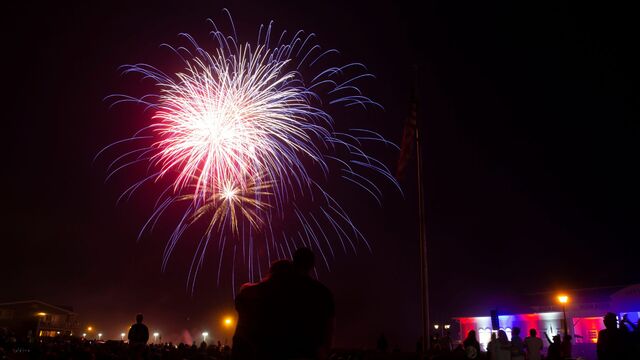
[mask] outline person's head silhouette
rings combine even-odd
[[[499,330],[498,333],[498,340],[500,341],[507,342],[509,341],[506,332],[503,330]]]
[[[518,327],[514,327],[512,330],[512,334],[515,336],[519,336],[520,335],[521,329]]]
[[[284,276],[289,275],[292,271],[293,266],[291,262],[287,260],[276,260],[271,266],[269,272],[269,277],[278,279]]]
[[[616,329],[617,327],[617,315],[611,312],[608,312],[604,317],[603,321],[606,329]]]
[[[142,323],[143,319],[143,315],[140,313],[139,312],[136,316],[136,323]]]
[[[530,336],[532,337],[536,337],[537,333],[536,329],[530,329]]]
[[[308,275],[313,268],[315,264],[315,256],[312,250],[303,246],[302,248],[297,249],[293,256],[293,261],[294,267],[297,272],[302,275]]]
[[[471,330],[468,332],[467,339],[467,340],[471,341],[472,340],[476,340],[476,332],[475,330]]]

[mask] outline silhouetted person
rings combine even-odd
[[[475,330],[470,330],[466,338],[463,342],[464,350],[465,350],[466,358],[471,359],[477,359],[480,355],[480,345],[476,338],[476,334]]]
[[[628,332],[629,352],[630,350],[629,358],[634,359],[640,359],[640,318],[637,324],[635,324],[628,319],[627,314],[624,314],[622,319],[620,322],[620,327],[624,327],[628,326],[630,328],[627,328]]]
[[[311,277],[311,272],[315,265],[315,256],[311,249],[301,248],[294,253],[293,260],[293,266],[296,274],[293,289],[294,303],[293,301],[294,328],[296,355],[302,358],[317,359],[324,359],[328,357],[332,344],[335,319],[335,308],[333,296],[329,289],[319,282]]]
[[[381,352],[386,353],[388,349],[388,342],[386,338],[383,333],[382,333],[378,339],[377,341],[376,348],[379,352]]]
[[[511,344],[504,330],[499,330],[498,333],[496,351],[496,360],[511,360]]]
[[[145,345],[148,341],[149,337],[149,332],[147,326],[142,323],[143,319],[143,314],[136,314],[136,323],[132,325],[128,333],[128,339],[130,344],[141,344]]]
[[[128,333],[129,347],[131,352],[131,356],[136,359],[141,358],[144,354],[149,337],[149,332],[147,326],[142,323],[143,319],[143,315],[139,313],[136,316],[136,323],[132,325]]]
[[[545,335],[547,339],[550,344],[547,352],[547,356],[546,359],[549,360],[561,360],[562,358],[562,354],[561,339],[560,335],[554,335],[552,340],[549,338],[548,333],[547,335],[545,331]]]
[[[256,359],[256,349],[255,338],[258,334],[257,330],[258,302],[256,284],[247,283],[241,286],[240,290],[235,299],[235,307],[238,314],[238,318],[236,328],[232,340],[232,358],[236,360]]]
[[[452,351],[453,349],[453,344],[450,333],[449,331],[446,331],[444,335],[445,336],[440,337],[439,342],[440,342],[441,350],[448,353]]]
[[[235,306],[238,313],[238,319],[235,333],[233,337],[232,358],[236,360],[269,359],[279,356],[276,350],[276,346],[281,346],[282,337],[286,337],[286,327],[290,325],[290,320],[282,314],[283,310],[274,297],[274,290],[290,284],[294,275],[293,264],[287,260],[278,260],[272,264],[269,273],[265,279],[258,283],[249,283],[242,285],[240,291],[235,300]]]
[[[487,345],[487,358],[491,360],[493,360],[497,359],[498,347],[497,337],[496,333],[492,332],[491,335],[489,343]]]
[[[527,354],[527,360],[541,360],[541,351],[543,346],[542,340],[536,336],[538,332],[534,329],[530,329],[530,336],[525,338],[524,343]]]
[[[512,329],[511,346],[511,360],[524,360],[524,344],[522,339],[520,336],[521,329],[519,327],[515,327]]]
[[[599,331],[597,346],[597,354],[599,360],[622,360],[627,359],[628,342],[625,335],[618,327],[616,314],[610,312],[605,315],[603,320],[605,327],[605,329]]]

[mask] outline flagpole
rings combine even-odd
[[[428,260],[427,255],[426,230],[426,217],[424,193],[423,178],[423,167],[421,147],[420,128],[419,117],[416,112],[415,144],[416,144],[417,178],[419,218],[419,238],[420,260],[421,303],[423,343],[423,355],[431,348],[429,302]]]

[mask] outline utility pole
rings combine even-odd
[[[412,110],[416,112],[415,116],[416,120],[415,136],[416,150],[417,174],[419,221],[419,238],[420,260],[421,303],[423,343],[423,354],[431,348],[429,302],[428,257],[426,235],[426,216],[424,192],[423,177],[422,144],[420,134],[420,124],[418,120],[417,107],[417,99],[414,98],[413,108]],[[417,97],[416,90],[414,88],[414,96]]]

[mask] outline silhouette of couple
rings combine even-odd
[[[300,248],[294,254],[293,261],[279,260],[273,263],[266,278],[257,283],[243,285],[235,300],[235,304],[238,315],[238,323],[233,339],[232,359],[237,360],[259,359],[263,360],[276,359],[280,360],[297,359],[326,359],[329,353],[334,325],[334,305],[332,293],[322,284],[309,276],[316,260],[313,252],[307,248]]]

